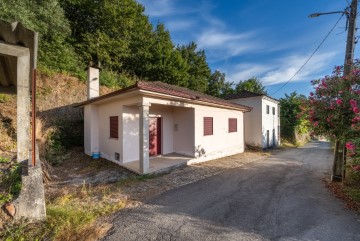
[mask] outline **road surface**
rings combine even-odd
[[[268,158],[233,169],[212,177],[163,193],[140,207],[119,212],[115,220],[114,227],[103,240],[159,240],[184,241],[217,240],[221,241],[230,240],[283,240],[296,241],[300,240],[313,241],[319,240],[334,241],[360,240],[360,217],[354,212],[345,209],[341,201],[337,200],[325,187],[322,179],[330,175],[332,155],[329,143],[325,142],[312,142],[301,148],[276,151]]]

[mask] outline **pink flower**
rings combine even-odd
[[[314,96],[314,93],[312,92],[310,92],[310,96]]]
[[[347,142],[349,143],[346,143],[346,148],[349,150],[354,150],[355,149],[355,145],[351,142]]]
[[[342,100],[341,99],[337,99],[336,102],[339,106],[340,105],[342,104]]]
[[[343,91],[340,91],[337,93],[342,94],[343,94]]]
[[[359,172],[360,170],[360,165],[354,165],[356,166],[352,166],[352,167],[355,172]]]
[[[351,99],[349,102],[350,102],[350,104],[353,108],[356,107],[357,107],[357,103],[356,100]]]
[[[358,115],[356,116],[352,119],[352,121],[353,123],[358,122],[360,121],[360,116]]]
[[[359,113],[359,108],[355,106],[354,108],[353,106],[353,112],[355,113]]]
[[[316,126],[314,127],[318,126],[318,121],[317,121],[313,123],[313,126]]]

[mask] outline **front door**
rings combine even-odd
[[[159,117],[151,117],[149,120],[149,155],[152,156],[160,155],[161,153],[161,118]]]

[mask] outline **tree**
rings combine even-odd
[[[170,34],[169,32],[162,23],[158,23],[156,28],[154,31],[154,42],[150,48],[151,56],[149,61],[146,67],[146,75],[149,80],[156,81],[160,81],[179,86],[186,87],[188,82],[189,76],[188,72],[189,66],[185,60],[183,59],[179,50],[175,48],[171,40]]]
[[[19,21],[26,27],[39,33],[39,63],[40,67],[46,67],[54,70],[75,72],[80,70],[83,71],[73,47],[68,41],[71,32],[69,20],[65,16],[64,11],[57,0],[39,1],[25,0],[21,1],[13,0],[8,0],[6,1],[0,1],[0,18],[10,22]]]
[[[289,95],[285,93],[285,98],[280,98],[280,112],[281,132],[281,137],[295,144],[296,144],[298,140],[297,135],[308,135],[310,128],[310,124],[306,115],[308,108],[308,102],[307,98],[303,95],[299,95],[295,92],[293,92]]]
[[[249,79],[244,81],[240,81],[236,86],[235,88],[236,92],[246,91],[250,91],[256,93],[263,94],[267,94],[267,92],[262,84],[262,82],[257,77],[253,77]]]
[[[319,80],[311,81],[316,91],[310,94],[309,100],[311,107],[309,113],[310,120],[316,133],[328,136],[335,141],[335,154],[333,170],[333,176],[341,176],[344,171],[341,166],[335,163],[342,163],[346,148],[350,150],[352,160],[356,163],[360,164],[360,153],[358,149],[356,152],[356,144],[360,144],[360,124],[359,108],[360,98],[360,65],[357,61],[352,68],[351,74],[343,77],[343,67],[336,67],[332,75],[323,78]]]
[[[207,88],[211,73],[211,71],[206,60],[206,55],[204,50],[197,50],[197,46],[195,42],[191,42],[190,44],[176,48],[180,51],[182,57],[187,63],[189,67],[188,72],[189,76],[186,87],[190,89],[202,92],[205,92]]]
[[[211,75],[206,93],[213,96],[218,97],[223,97],[231,94],[235,92],[234,91],[232,88],[233,83],[231,82],[227,82],[225,79],[225,74],[217,70]]]

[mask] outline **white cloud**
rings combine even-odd
[[[266,86],[285,82],[294,76],[294,75],[305,62],[308,58],[308,56],[302,55],[293,55],[274,60],[270,63],[258,64],[239,64],[233,67],[233,69],[225,70],[227,80],[231,82],[237,83],[241,80],[245,80],[254,77],[258,77],[262,82]],[[319,54],[314,56],[296,76],[291,80],[294,81],[310,80],[322,77],[325,74],[321,72],[327,68],[332,60],[334,59],[338,52],[330,52]]]
[[[305,62],[308,58],[308,56],[302,55],[292,55],[294,56],[289,56],[277,61],[278,63],[274,70],[268,72],[260,77],[264,85],[271,85],[280,83],[285,82],[292,78],[295,74]],[[338,53],[334,51],[315,55],[304,67],[291,81],[311,80],[311,79],[320,77],[324,74],[320,72],[327,68],[332,60]]]
[[[239,33],[231,33],[223,31],[215,30],[209,30],[203,32],[198,36],[196,41],[198,44],[199,48],[205,49],[209,53],[213,59],[217,61],[223,59],[229,58],[252,50],[261,49],[262,45],[253,40],[255,35],[253,32]]]
[[[138,2],[145,6],[146,6],[145,11],[146,14],[150,16],[157,16],[157,17],[171,15],[174,11],[173,1],[169,0],[138,0]]]

